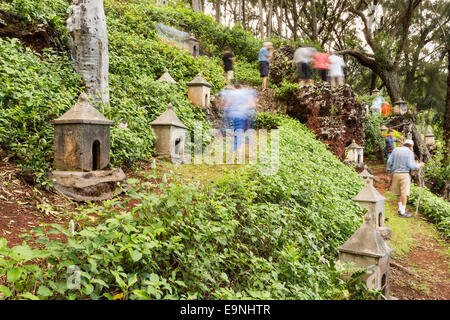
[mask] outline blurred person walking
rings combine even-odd
[[[235,57],[231,51],[231,48],[227,45],[224,50],[224,54],[222,58],[222,59],[224,66],[224,70],[226,79],[226,83],[229,85],[232,81],[234,76],[234,70],[233,66],[236,62],[236,58]]]
[[[313,68],[317,69],[318,70],[322,80],[327,82],[327,72],[329,68],[329,64],[328,60],[330,55],[328,53],[318,52],[313,57]]]
[[[293,61],[296,67],[296,73],[299,79],[299,83],[304,81],[308,83],[312,83],[312,74],[310,64],[314,56],[318,51],[314,48],[305,46],[301,46],[295,51]]]
[[[334,87],[340,86],[345,84],[344,72],[343,69],[346,65],[344,60],[339,56],[333,54],[329,56],[328,60],[329,64],[329,74],[328,74],[331,86]]]

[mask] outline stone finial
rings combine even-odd
[[[353,198],[353,201],[362,202],[374,202],[383,201],[387,199],[381,195],[376,189],[373,185],[372,183],[367,183],[363,189],[361,190],[357,196]]]
[[[173,107],[172,103],[169,103],[167,108],[170,110],[173,110]]]

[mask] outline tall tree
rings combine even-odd
[[[360,1],[355,5],[353,1],[349,4],[348,11],[353,17],[357,17],[362,22],[364,38],[367,46],[371,49],[373,53],[368,52],[362,48],[354,48],[343,50],[339,53],[350,55],[357,59],[359,63],[369,68],[381,78],[385,86],[392,101],[395,102],[402,99],[402,94],[400,86],[398,74],[400,63],[410,31],[411,21],[415,11],[422,0],[409,0],[404,2],[398,2],[394,4],[389,4],[382,8],[385,12],[383,24],[380,23],[380,29],[375,35],[364,12],[368,8],[364,1]]]

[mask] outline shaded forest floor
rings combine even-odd
[[[436,229],[420,212],[414,218],[400,218],[397,213],[398,206],[396,198],[390,190],[390,177],[386,172],[385,164],[373,164],[369,167],[376,178],[374,185],[380,193],[386,197],[386,225],[392,229],[392,238],[389,244],[395,250],[392,256],[391,275],[391,294],[402,300],[450,300],[450,251],[449,242]],[[416,208],[408,206],[407,211],[414,216]]]

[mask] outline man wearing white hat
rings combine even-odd
[[[266,89],[267,78],[269,74],[269,63],[272,57],[273,44],[270,42],[264,42],[263,46],[259,51],[258,55],[259,67],[260,75],[262,78],[262,89]]]
[[[404,143],[402,147],[395,148],[389,157],[387,164],[387,173],[393,173],[392,182],[392,190],[395,195],[399,197],[398,207],[399,206],[398,212],[401,217],[411,218],[412,216],[406,212],[406,208],[407,198],[410,193],[410,184],[411,180],[410,173],[411,170],[417,170],[424,165],[423,161],[416,165],[414,158],[413,148],[414,142],[408,138]]]

